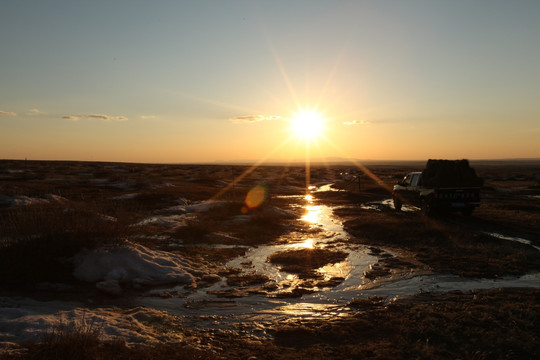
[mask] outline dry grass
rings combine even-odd
[[[469,293],[423,294],[414,298],[398,301],[385,308],[380,307],[380,298],[361,303],[362,311],[356,315],[333,321],[304,321],[275,328],[276,346],[294,348],[298,358],[311,356],[315,359],[361,358],[382,359],[531,359],[540,357],[540,346],[536,340],[540,333],[540,329],[536,321],[540,315],[539,290],[495,290],[478,293]],[[285,359],[289,356],[276,357]]]
[[[129,347],[121,341],[104,341],[100,339],[102,331],[101,327],[92,323],[87,325],[83,323],[70,326],[61,326],[47,334],[42,341],[26,344],[27,351],[19,354],[0,356],[1,359],[19,360],[71,360],[75,359],[86,360],[103,360],[107,359],[132,360],[170,359],[189,360],[217,359],[216,353],[198,349],[188,344],[162,344],[137,347]]]
[[[196,201],[213,198],[237,177],[248,170],[248,166],[202,166],[68,162],[0,161],[0,172],[1,196],[25,196],[36,199],[44,199],[51,194],[62,196],[64,200],[47,202],[43,200],[39,204],[15,207],[3,204],[0,210],[0,284],[14,286],[21,284],[31,285],[42,281],[53,282],[71,281],[72,266],[69,259],[83,248],[93,248],[103,244],[114,243],[135,236],[148,247],[162,247],[159,238],[164,234],[188,243],[219,243],[223,241],[234,241],[236,235],[244,244],[258,244],[271,241],[287,230],[279,216],[257,210],[252,214],[250,222],[239,224],[230,224],[233,217],[240,215],[246,193],[253,184],[265,179],[278,184],[290,176],[289,172],[301,175],[296,169],[283,170],[275,167],[262,167],[249,174],[217,199],[223,202],[208,211],[196,214],[197,218],[171,235],[169,228],[156,225],[130,226],[169,207],[177,205],[180,198]],[[239,252],[210,249],[201,255],[204,260],[228,259]],[[214,233],[229,233],[231,238],[207,236]],[[187,254],[193,258],[202,254]],[[271,198],[264,205],[270,206]],[[121,198],[128,194],[133,195],[126,198]]]
[[[381,297],[351,303],[361,310],[346,316],[320,319],[288,320],[276,320],[271,329],[274,339],[251,339],[228,330],[198,333],[199,342],[216,351],[198,350],[184,343],[151,345],[135,348],[127,348],[124,344],[100,342],[93,332],[83,331],[83,337],[64,333],[47,341],[28,345],[28,352],[24,355],[5,356],[6,359],[187,359],[369,359],[377,360],[390,359],[482,359],[536,359],[540,357],[540,328],[537,321],[540,316],[540,290],[505,289],[479,292],[431,294],[420,294],[415,297],[399,300],[387,306],[383,306]]]
[[[119,219],[112,219],[103,215],[90,206],[81,206],[75,203],[69,204],[59,204],[54,203],[34,205],[18,208],[0,210],[0,236],[2,240],[0,246],[0,283],[8,286],[31,285],[42,281],[51,282],[72,281],[72,265],[69,259],[83,248],[94,248],[103,244],[111,244],[116,243],[128,236],[131,231],[127,223]]]
[[[479,277],[498,277],[506,275],[520,275],[532,271],[540,271],[540,260],[537,250],[528,245],[508,241],[481,234],[471,228],[471,224],[450,218],[430,219],[417,214],[397,213],[390,211],[376,212],[355,208],[339,209],[337,213],[350,219],[345,222],[345,229],[357,238],[352,240],[356,242],[407,250],[416,254],[415,258],[428,265],[436,272],[452,273],[464,276]]]
[[[40,343],[30,345],[30,349],[36,352],[30,351],[29,359],[91,359],[95,358],[95,351],[102,346],[101,338],[103,330],[103,324],[92,321],[87,323],[84,318],[81,321],[70,324],[62,324],[47,333]]]
[[[258,359],[449,359],[540,359],[539,337],[540,294],[538,290],[506,289],[474,293],[421,294],[409,299],[401,299],[387,306],[382,298],[359,299],[348,305],[357,311],[341,317],[281,320],[273,320],[272,339],[253,339],[229,330],[200,332],[189,330],[196,342],[214,351],[199,350],[190,343],[160,344],[130,348],[119,342],[102,342],[98,324],[68,326],[54,330],[39,343],[27,344],[28,352],[3,358],[52,359],[63,358],[98,359],[233,359],[254,357]],[[82,247],[92,247],[129,236],[134,228],[128,226],[160,209],[176,204],[178,197],[194,201],[211,199],[250,167],[244,166],[217,166],[83,163],[65,162],[18,162],[0,161],[0,180],[2,194],[40,197],[46,194],[60,195],[68,199],[67,203],[0,209],[0,282],[3,287],[25,283],[31,285],[43,281],[70,281],[71,265],[67,260]],[[427,219],[417,214],[362,210],[357,204],[389,197],[386,190],[365,178],[360,191],[318,193],[317,197],[327,203],[348,204],[348,208],[336,211],[338,215],[346,219],[346,229],[355,237],[349,241],[408,251],[436,271],[471,276],[494,277],[540,270],[538,252],[529,246],[476,234],[482,229],[522,232],[532,240],[538,240],[539,224],[537,201],[526,196],[540,194],[538,182],[532,179],[540,168],[513,169],[508,176],[506,167],[480,169],[479,174],[486,179],[484,203],[470,220],[456,217]],[[221,231],[238,237],[243,244],[259,244],[273,241],[282,234],[294,230],[293,222],[261,209],[248,222],[231,225],[231,219],[240,214],[244,197],[249,187],[264,178],[271,186],[280,184],[282,193],[300,194],[305,181],[303,168],[261,167],[246,176],[219,199],[226,202],[207,213],[198,213],[200,219],[172,236],[194,241],[214,232]],[[336,252],[317,253],[302,250],[278,255],[273,261],[304,277],[303,285],[324,286],[322,281],[317,282],[315,271],[318,267],[343,260],[344,255]],[[215,265],[216,272],[223,270],[219,265],[245,252],[247,248],[219,249],[208,247],[175,248],[191,259]],[[264,289],[265,277],[242,275],[231,270],[218,273],[227,277],[233,286],[246,287],[226,296],[248,296],[251,291],[273,291],[277,289]],[[381,166],[370,169],[389,186],[410,170],[422,170],[413,166]],[[312,167],[312,178],[335,179],[342,169]],[[313,289],[297,287],[285,296],[299,296]],[[119,201],[111,198],[137,192],[137,198]],[[162,233],[163,229],[137,228],[138,232]],[[267,207],[287,201],[270,198]],[[396,267],[389,257],[380,264]],[[328,286],[335,286],[341,279],[330,279]],[[101,215],[113,216],[117,221],[109,221]]]

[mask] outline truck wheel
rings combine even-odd
[[[393,196],[393,201],[394,207],[396,211],[401,211],[402,205],[401,201],[395,196]]]
[[[421,203],[421,210],[424,215],[431,216],[433,213],[433,209],[431,205],[431,202],[427,199],[423,199]]]

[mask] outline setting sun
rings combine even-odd
[[[291,129],[294,135],[299,138],[306,140],[312,140],[320,136],[324,129],[324,120],[321,114],[315,110],[305,110],[303,109],[296,113],[291,120]]]

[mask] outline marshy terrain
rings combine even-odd
[[[443,359],[540,359],[540,162],[471,162],[483,181],[481,206],[468,218],[459,214],[440,214],[429,218],[407,203],[399,213],[393,207],[389,189],[409,171],[422,171],[423,163],[368,165],[370,176],[352,166],[312,166],[308,178],[304,166],[176,165],[76,162],[0,161],[0,358],[13,359],[154,359],[290,359],[294,358]]]

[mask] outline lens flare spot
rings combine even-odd
[[[255,209],[261,206],[267,198],[269,193],[268,188],[266,184],[258,184],[249,190],[247,194],[244,202],[244,206],[242,210],[243,214],[249,210]]]

